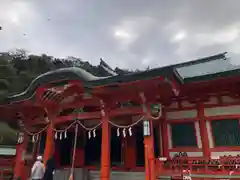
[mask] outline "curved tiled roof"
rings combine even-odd
[[[235,75],[240,73],[239,67],[231,66],[223,67],[212,69],[210,68],[215,66],[219,66],[219,62],[221,61],[223,66],[226,59],[226,53],[221,53],[216,55],[184,63],[157,68],[142,72],[128,73],[130,74],[112,76],[106,77],[97,77],[88,72],[81,68],[75,67],[65,68],[49,72],[41,75],[34,79],[27,89],[22,93],[9,97],[6,100],[7,103],[14,101],[18,101],[29,98],[33,96],[36,89],[40,86],[54,82],[59,81],[63,81],[80,80],[84,88],[93,88],[97,86],[105,86],[140,80],[144,80],[151,79],[157,77],[163,77],[168,79],[175,78],[176,81],[181,84],[182,83],[193,82],[205,80],[211,80],[227,75]],[[211,66],[208,66],[210,62]],[[203,73],[197,73],[201,71]],[[225,63],[225,65],[230,63]]]

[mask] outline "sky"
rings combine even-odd
[[[65,57],[72,56],[80,58],[94,64],[98,64],[102,57],[110,66],[131,69],[143,69],[148,67],[153,68],[187,61],[227,51],[234,57],[240,57],[240,0],[176,0],[133,0],[0,0],[0,25],[2,29],[0,32],[0,52],[12,50],[16,48],[21,48],[26,50],[30,53],[42,54],[43,53],[57,57]]]

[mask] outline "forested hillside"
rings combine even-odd
[[[116,68],[113,70],[102,60],[100,60],[100,64],[98,66],[94,66],[87,62],[77,58],[71,57],[64,59],[60,59],[49,56],[45,54],[40,55],[31,55],[27,54],[24,50],[19,49],[13,52],[6,52],[0,53],[0,100],[7,96],[14,94],[19,93],[25,90],[29,85],[34,78],[41,74],[49,71],[67,67],[80,67],[84,69],[92,74],[96,76],[110,76],[116,74],[123,74],[131,72],[129,71]],[[108,68],[106,71],[106,67]]]

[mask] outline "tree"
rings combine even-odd
[[[9,95],[20,93],[26,89],[30,85],[31,81],[41,74],[45,73],[52,70],[69,67],[79,67],[96,76],[105,77],[114,75],[102,67],[103,65],[115,73],[120,75],[133,72],[128,70],[123,70],[117,67],[114,71],[105,61],[101,60],[99,65],[95,66],[91,65],[88,61],[84,61],[79,58],[71,57],[71,56],[65,59],[61,59],[52,57],[45,54],[40,55],[28,54],[27,50],[21,49],[17,49],[11,52],[6,52],[0,53],[0,100]]]

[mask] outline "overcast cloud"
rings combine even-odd
[[[76,56],[89,61],[94,64],[98,64],[101,56],[113,67],[117,66],[130,69],[161,66],[185,61],[225,51],[240,55],[240,0],[234,0],[136,0],[25,0],[0,0],[0,25],[3,29],[0,32],[0,51],[7,51],[16,48],[23,48],[33,53],[44,53],[58,57]]]

